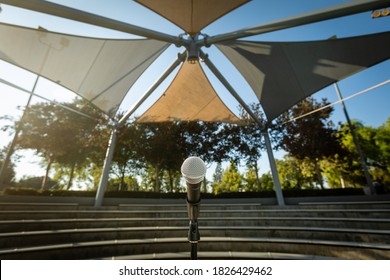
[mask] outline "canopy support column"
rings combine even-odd
[[[117,137],[117,131],[120,126],[124,125],[126,121],[142,104],[153,92],[170,74],[186,57],[186,53],[184,52],[179,54],[177,59],[172,63],[164,73],[158,80],[144,95],[119,121],[117,125],[113,128],[109,142],[103,168],[103,170],[99,184],[95,199],[95,208],[101,207],[107,186],[112,159],[114,154]]]
[[[281,187],[276,164],[272,149],[271,143],[269,135],[268,128],[266,128],[263,133],[265,140],[266,147],[272,175],[274,184],[274,187],[278,204],[280,206],[285,206],[285,203]]]
[[[259,125],[260,129],[265,130],[265,133],[264,133],[267,150],[269,162],[270,162],[271,170],[273,178],[275,192],[277,197],[277,201],[279,206],[285,206],[285,204],[278,174],[274,157],[272,151],[271,143],[269,139],[268,130],[265,128],[263,123],[244,101],[230,84],[219,71],[216,67],[210,60],[207,55],[201,52],[201,57],[212,72],[239,103],[249,115],[253,118],[255,122]]]
[[[112,130],[109,142],[103,167],[103,170],[99,184],[98,189],[96,194],[94,207],[99,208],[97,207],[101,207],[103,200],[105,191],[106,191],[109,175],[110,168],[114,153],[117,139],[117,129],[115,126]]]
[[[334,83],[334,86],[340,101],[341,101],[342,107],[350,130],[352,135],[353,140],[360,158],[360,163],[365,176],[367,185],[370,189],[371,193],[375,193],[372,180],[366,163],[366,158],[364,153],[362,150],[357,136],[353,125],[351,121],[342,96],[339,88],[337,83]]]

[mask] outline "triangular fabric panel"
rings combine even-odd
[[[239,119],[231,112],[221,100],[216,93],[208,80],[199,63],[192,64],[188,63],[184,63],[169,87],[163,95],[144,113],[137,119],[137,122],[163,122],[179,120],[186,121],[224,122],[233,123],[238,123]]]
[[[385,60],[390,58],[390,32],[335,40],[300,42],[273,42],[233,41],[220,43],[216,46],[221,50],[242,74],[257,95],[269,121],[273,119],[306,97],[333,83]]]
[[[92,103],[110,116],[114,115],[130,88],[145,70],[168,46],[168,44],[153,40],[118,40],[89,38],[49,32],[41,29],[31,29],[10,25],[0,24],[0,59],[1,59],[49,79],[71,90]]]
[[[244,4],[250,1],[250,0],[189,0],[137,0],[135,1],[159,14],[178,26],[191,35],[197,34],[205,27],[224,15]]]

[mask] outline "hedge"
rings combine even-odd
[[[77,191],[55,190],[44,190],[42,191],[34,189],[20,188],[8,188],[4,190],[4,195],[40,196],[52,196],[85,197],[95,197],[97,191]],[[331,189],[291,190],[284,190],[282,194],[286,197],[297,197],[320,196],[334,196],[357,195],[364,195],[364,192],[362,188],[346,188],[344,189]],[[181,199],[186,197],[186,193],[165,193],[145,192],[123,191],[107,191],[104,197],[142,198]],[[242,192],[224,193],[216,195],[209,193],[202,193],[201,197],[205,199],[230,198],[255,198],[257,197],[262,198],[275,197],[275,191],[261,191],[259,192]]]

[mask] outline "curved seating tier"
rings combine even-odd
[[[198,258],[211,259],[390,259],[390,201],[377,203],[317,203],[286,206],[282,208],[275,206],[252,203],[202,203],[199,224],[201,239],[198,245]],[[113,206],[105,206],[98,209],[73,203],[0,203],[0,259],[189,259],[190,244],[187,240],[188,222],[185,200],[175,203],[143,204],[121,204]]]

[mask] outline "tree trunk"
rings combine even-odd
[[[153,191],[157,192],[160,192],[160,177],[159,179],[160,168],[159,164],[156,164],[155,169],[156,169],[155,172],[155,177],[156,175],[155,182],[155,190]]]
[[[51,166],[53,162],[51,158],[48,158],[48,163],[46,168],[45,175],[42,180],[41,187],[41,191],[43,191],[45,189],[48,179]]]
[[[344,179],[342,174],[340,174],[340,180],[341,186],[342,188],[346,188],[345,180]]]
[[[254,167],[256,179],[257,189],[259,192],[261,189],[261,184],[259,176],[259,172],[257,162],[254,162],[254,166],[253,164]]]
[[[70,173],[69,178],[67,185],[67,188],[65,189],[69,190],[72,186],[72,183],[74,175],[74,172],[76,167],[76,163],[72,164]]]
[[[122,171],[121,169],[121,177],[119,186],[118,190],[121,191],[122,191],[124,186],[125,186],[125,170],[124,167]]]
[[[318,182],[319,182],[321,189],[324,189],[323,180],[320,167],[318,163],[318,160],[315,160],[315,168]]]
[[[168,169],[169,185],[169,192],[172,193],[173,193],[173,175],[171,170],[169,169]]]

